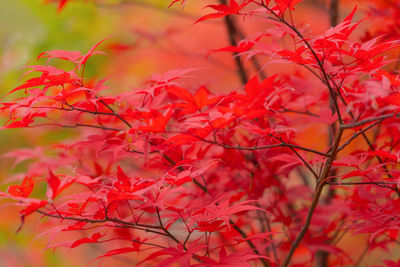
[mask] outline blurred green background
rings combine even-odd
[[[51,50],[70,50],[87,51],[91,46],[112,33],[116,35],[117,24],[120,23],[118,13],[107,10],[97,9],[94,3],[74,2],[69,3],[62,12],[58,12],[55,4],[44,4],[44,0],[0,0],[0,94],[3,100],[7,92],[19,85],[27,64],[36,64],[35,59],[40,52]],[[88,247],[76,250],[57,250],[55,254],[51,249],[45,250],[48,241],[44,237],[34,240],[35,236],[45,228],[37,224],[37,217],[28,219],[22,230],[18,234],[14,233],[19,224],[18,212],[14,208],[2,203],[0,207],[0,267],[73,266],[84,266],[102,252],[96,247]],[[64,131],[55,132],[15,129],[0,131],[0,155],[15,148],[50,144],[65,137],[69,133]],[[0,163],[0,179],[2,183],[1,190],[6,190],[10,172],[15,173],[22,172],[25,168],[23,163],[14,168],[10,168],[12,160],[1,158]],[[88,75],[95,76],[101,71],[100,64],[88,64]],[[107,64],[107,57],[99,58],[97,63]],[[0,121],[2,125],[6,120],[3,115]],[[117,262],[119,266],[124,266],[123,262]]]
[[[129,90],[133,86],[140,86],[144,79],[154,73],[161,73],[174,68],[197,67],[205,64],[206,48],[214,48],[219,45],[208,40],[212,37],[214,41],[226,42],[225,36],[220,32],[224,29],[208,23],[203,26],[194,26],[196,5],[188,5],[184,11],[178,7],[168,10],[169,0],[147,0],[121,4],[120,0],[103,1],[101,5],[92,1],[80,0],[70,1],[62,11],[57,11],[57,3],[47,3],[43,0],[0,0],[0,92],[1,102],[13,101],[19,93],[7,97],[7,92],[20,85],[26,78],[23,74],[27,71],[26,66],[46,63],[46,59],[35,60],[41,52],[55,50],[76,50],[84,53],[101,40],[111,35],[112,37],[100,46],[99,50],[107,52],[107,56],[96,56],[91,59],[85,70],[85,78],[98,80],[111,76],[107,84],[113,88],[109,93]],[[39,223],[38,216],[29,216],[20,232],[14,233],[20,223],[18,210],[4,202],[0,203],[0,267],[10,267],[85,266],[96,257],[105,253],[105,248],[94,245],[83,246],[73,250],[60,248],[55,253],[50,249],[46,249],[48,237],[34,238],[40,233],[48,229],[45,222]],[[12,181],[27,170],[26,161],[13,167],[13,161],[3,155],[17,148],[30,148],[47,146],[74,136],[74,129],[44,130],[40,127],[27,129],[9,129],[0,131],[0,190],[5,192]],[[218,67],[221,74],[220,83],[224,83],[226,89],[231,83],[236,83],[235,73],[226,68]],[[106,260],[101,266],[130,266],[122,256]],[[207,38],[193,38],[193,28]],[[1,126],[7,121],[7,115],[4,111],[0,119]],[[223,75],[231,75],[230,82],[224,82]],[[97,261],[88,265],[97,267]],[[202,84],[201,79],[197,79],[196,83]],[[230,62],[230,55],[226,55],[226,59]],[[68,241],[57,238],[57,242]]]

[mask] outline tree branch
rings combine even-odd
[[[40,210],[36,210],[36,212],[49,217],[56,218],[63,220],[68,220],[84,222],[89,223],[94,223],[92,224],[99,223],[112,222],[116,223],[121,224],[122,227],[135,229],[140,230],[147,232],[150,232],[162,235],[167,236],[166,234],[153,230],[154,229],[160,229],[160,228],[156,226],[146,225],[140,224],[140,226],[135,223],[132,223],[120,220],[116,218],[111,218],[105,217],[104,219],[100,220],[95,220],[86,218],[63,216],[60,214],[53,214]]]
[[[329,82],[330,80],[324,68],[323,64],[309,42],[308,42],[297,28],[289,23],[282,17],[277,14],[270,8],[264,3],[263,2],[259,4],[264,7],[266,9],[280,22],[285,25],[295,33],[306,46],[313,56],[316,61],[319,68],[322,73],[325,83],[328,88],[331,98],[334,103],[335,109],[338,116],[339,123],[342,124],[342,118],[340,110],[337,101],[336,93]]]
[[[393,185],[398,183],[396,182],[327,182],[327,184],[331,185],[344,186],[361,185]]]
[[[318,179],[317,187],[314,193],[312,200],[311,205],[307,214],[306,220],[301,230],[294,241],[292,245],[281,266],[282,267],[287,267],[289,264],[294,253],[307,231],[311,223],[312,218],[315,210],[318,204],[323,189],[327,182],[326,179],[328,178],[331,168],[336,156],[338,147],[344,130],[339,128],[338,132],[337,132],[335,137],[334,142],[329,158],[327,158],[324,169],[319,180]]]
[[[305,151],[320,155],[326,157],[330,156],[330,155],[313,149],[300,146],[292,144],[289,144],[284,142],[276,144],[262,146],[248,147],[239,146],[239,145],[234,146],[226,145],[213,141],[206,140],[204,139],[199,139],[201,140],[207,143],[208,143],[220,146],[227,149],[247,150],[248,151],[260,150],[274,148],[286,147],[290,148],[294,148]]]
[[[243,64],[238,53],[234,52],[232,52],[237,68],[238,75],[240,79],[243,84],[246,84],[248,80],[246,69],[245,69]],[[237,43],[234,37],[235,33],[235,28],[231,17],[229,16],[225,16],[225,18],[224,18],[228,34],[229,41],[232,46],[237,46]],[[219,2],[226,3],[224,2],[226,1],[222,0]]]
[[[342,150],[348,145],[355,139],[359,136],[364,134],[367,131],[377,125],[383,121],[383,119],[382,119],[375,122],[369,126],[354,134],[353,135],[353,136],[342,145],[338,148],[338,151],[340,151]]]
[[[368,123],[379,120],[380,121],[382,121],[388,119],[392,117],[396,117],[396,118],[400,117],[400,114],[395,113],[391,113],[391,114],[380,115],[380,116],[364,119],[363,120],[351,123],[339,125],[343,129],[349,129],[361,126]]]
[[[253,250],[256,254],[261,256],[261,254],[250,239],[249,241],[247,238],[248,238],[247,234],[230,219],[229,218],[229,222],[238,233],[245,239],[247,239],[246,243],[250,246],[249,247],[253,249]],[[210,193],[207,188],[207,187],[198,182],[197,180],[193,179],[194,184],[200,188],[203,191],[208,194],[210,194]],[[163,154],[164,158],[172,164],[175,165],[177,164],[169,157],[167,155]],[[260,260],[265,267],[269,266],[269,264],[262,258],[260,258]]]

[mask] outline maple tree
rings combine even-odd
[[[55,50],[41,53],[38,57],[44,64],[30,65],[26,74],[32,76],[8,93],[8,99],[17,93],[22,97],[1,103],[9,118],[3,129],[40,127],[46,131],[55,127],[76,128],[77,136],[73,139],[47,147],[14,150],[4,156],[15,159],[15,164],[29,160],[27,172],[19,184],[10,185],[0,196],[20,207],[21,229],[26,217],[37,213],[54,224],[45,234],[52,238],[63,232],[82,232],[84,237],[66,242],[51,243],[50,247],[64,247],[75,248],[89,243],[103,244],[108,250],[98,260],[121,254],[134,255],[131,262],[141,265],[170,266],[177,263],[182,266],[310,266],[313,262],[320,266],[340,266],[346,264],[358,265],[367,252],[381,248],[391,251],[399,242],[400,172],[398,166],[400,151],[399,127],[400,83],[398,64],[400,5],[399,1],[368,1],[370,17],[385,21],[358,35],[354,34],[369,18],[355,20],[356,7],[340,22],[338,13],[339,0],[330,1],[330,27],[322,34],[312,34],[304,24],[295,21],[296,7],[302,0],[222,0],[206,6],[207,14],[194,20],[194,24],[217,20],[226,26],[230,44],[207,52],[207,58],[219,53],[232,53],[238,77],[243,85],[226,92],[212,91],[205,86],[192,86],[180,81],[188,76],[195,77],[198,69],[180,68],[152,76],[142,88],[128,90],[119,94],[108,94],[107,78],[90,78],[85,76],[85,68],[94,55],[103,54],[100,47],[109,37],[96,44],[86,52]],[[349,232],[355,235],[367,235],[364,252],[359,258],[349,254],[337,244]],[[270,27],[255,35],[245,36],[237,21],[261,20]],[[384,266],[399,266],[398,259],[381,259]],[[275,73],[268,66],[287,65],[290,71],[279,69]],[[171,8],[186,4],[186,0],[175,0],[170,3]],[[45,185],[46,194],[34,194],[35,189]],[[70,68],[59,67],[60,60],[71,63]],[[58,1],[60,10],[69,2]],[[315,141],[304,138],[311,132]]]

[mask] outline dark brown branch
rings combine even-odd
[[[112,128],[113,127],[108,127],[96,125],[83,124],[79,123],[78,124],[72,125],[67,125],[59,124],[60,127],[69,128],[87,127],[91,128],[95,128],[105,130],[118,131],[122,131],[122,129]]]
[[[72,110],[79,111],[85,113],[87,113],[95,115],[101,115],[116,116],[115,113],[102,112],[96,111],[92,111],[79,108],[76,107],[67,103],[62,103],[64,104],[71,108],[72,109],[66,110],[68,109],[62,109],[60,110],[70,111],[74,111]]]
[[[179,240],[166,229],[163,224],[158,207],[156,207],[156,209],[157,215],[161,230],[169,237],[178,244],[182,244]],[[186,248],[184,245],[183,247],[186,249]]]
[[[293,147],[289,146],[288,148],[299,158],[302,162],[310,171],[314,176],[317,181],[319,179],[319,177],[313,169],[309,164]],[[282,139],[274,136],[272,136],[276,139],[282,142],[283,143],[284,143]]]
[[[331,96],[331,98],[334,103],[335,109],[338,116],[339,123],[342,124],[342,118],[338,103],[337,102],[337,95],[335,91],[330,82],[329,76],[326,72],[322,62],[319,58],[315,51],[312,47],[310,43],[306,40],[300,31],[293,25],[289,23],[282,17],[277,14],[270,8],[262,2],[260,5],[267,9],[278,21],[285,25],[294,32],[307,47],[308,49],[311,53],[316,61],[319,68],[322,73],[326,86],[327,86]]]
[[[235,38],[236,34],[240,39],[244,40],[246,37],[242,31],[241,31],[234,18],[235,17],[227,16],[224,18],[226,24],[229,36],[229,39],[232,46],[237,46],[237,41]],[[247,81],[247,73],[242,62],[238,53],[233,52],[234,59],[238,68],[238,72],[240,76],[243,83],[245,84]],[[260,78],[264,80],[266,77],[266,75],[258,60],[254,55],[250,60],[253,65],[254,68],[257,72],[259,74]],[[220,0],[221,4],[226,2],[224,0]]]
[[[310,116],[316,117],[320,117],[317,114],[313,113],[308,110],[304,111],[288,109],[284,107],[278,112],[286,112],[298,114]]]
[[[302,66],[312,73],[312,74],[322,82],[325,83],[324,79],[316,72],[311,68],[309,66],[302,64],[298,64],[301,66]]]
[[[206,140],[200,139],[203,141],[208,143],[217,145],[225,148],[228,149],[245,150],[250,151],[261,150],[266,149],[283,147],[294,148],[305,151],[320,155],[326,157],[330,156],[329,155],[325,153],[309,148],[304,147],[292,144],[284,143],[284,142],[276,144],[262,146],[248,147],[238,146],[240,145],[235,146],[225,145],[217,142]]]
[[[398,118],[400,115],[396,113],[392,113],[390,114],[380,115],[380,116],[364,119],[356,122],[345,124],[340,125],[341,128],[344,129],[349,129],[361,126],[365,124],[379,120],[380,121],[394,117]]]
[[[295,148],[289,147],[290,150],[292,150],[292,152],[296,154],[296,155],[310,171],[314,176],[317,181],[319,177],[313,169],[308,162],[304,161],[306,160],[294,149]]]
[[[338,24],[339,10],[339,0],[331,0],[329,13],[330,17],[330,25],[333,27],[337,25]]]
[[[323,189],[326,184],[326,180],[328,177],[331,170],[332,165],[336,157],[338,147],[344,130],[339,128],[338,132],[336,134],[331,152],[329,158],[327,158],[324,169],[318,182],[317,187],[314,193],[312,200],[311,205],[307,214],[306,220],[301,230],[294,241],[292,245],[281,266],[282,267],[287,267],[289,264],[294,253],[307,231],[311,223],[312,218],[315,210],[318,204]]]
[[[246,239],[248,238],[247,234],[230,219],[229,222],[233,227],[242,237],[242,238]],[[261,255],[260,253],[255,246],[250,240],[246,240],[247,243],[257,255]],[[268,263],[264,260],[266,259],[261,258],[260,259],[264,266],[268,266]]]
[[[164,246],[152,243],[143,242],[135,239],[130,240],[133,242],[139,243],[145,245],[153,246],[161,248],[167,248]]]
[[[375,122],[369,126],[358,132],[357,132],[348,140],[342,145],[338,148],[338,151],[340,151],[342,150],[348,145],[355,139],[359,136],[364,134],[367,131],[377,125],[383,121],[383,119],[382,119]]]
[[[277,248],[273,237],[271,234],[270,240],[271,238],[271,243],[272,251],[274,258],[275,262],[278,263],[279,261],[278,255],[277,252]],[[265,215],[266,219],[265,217],[267,229],[269,232],[272,232],[272,229],[270,221],[268,217],[266,216]]]
[[[265,73],[258,60],[255,56],[252,56],[250,60],[252,63],[254,68],[258,73],[261,79],[264,80],[267,76]],[[247,38],[241,29],[237,24],[236,19],[235,21],[232,17],[233,28],[234,26],[235,31],[239,38],[243,40]]]
[[[247,72],[237,52],[232,52],[234,59],[235,62],[238,70],[237,71],[241,81],[244,84],[246,84],[248,80],[247,73]],[[225,16],[224,20],[225,20],[227,30],[230,43],[233,46],[237,46],[237,44],[234,37],[235,29],[232,20],[229,16]]]
[[[115,112],[113,108],[112,108],[106,103],[102,100],[98,101],[101,103],[108,109],[117,117],[123,122],[130,128],[132,128],[132,125],[128,122],[122,117],[117,113]]]
[[[375,148],[369,139],[367,135],[363,131],[362,135],[370,150],[375,151]],[[391,187],[391,190],[397,193],[397,195],[400,199],[400,191],[396,184],[392,186],[394,187]],[[392,179],[393,177],[390,173],[386,166],[383,166],[383,167],[386,172],[388,176],[388,177]],[[375,157],[381,164],[384,162],[379,155],[375,155]],[[347,112],[354,121],[355,117],[351,110]],[[340,95],[339,96],[340,99],[346,106],[347,104],[344,98]],[[381,118],[383,120],[388,118]],[[387,187],[389,186],[384,186]]]
[[[112,114],[122,121],[124,123],[130,128],[132,128],[132,125],[128,122],[122,117],[117,113],[116,113],[112,107],[102,100],[99,100],[99,102],[103,105],[109,110],[110,110]],[[80,86],[84,87],[84,81],[83,77],[84,77],[85,64],[82,71],[82,77],[80,82]],[[98,100],[100,98],[93,93],[91,93],[88,89],[87,92],[92,94],[92,96]]]
[[[151,229],[160,229],[156,226],[146,225],[141,224],[140,226],[135,223],[132,223],[120,220],[116,218],[111,218],[105,217],[104,219],[100,220],[95,220],[87,218],[73,217],[67,216],[63,216],[60,214],[53,214],[45,212],[41,210],[37,210],[36,212],[46,216],[63,220],[80,221],[80,222],[93,223],[93,224],[98,223],[112,222],[116,223],[121,224],[121,227],[134,229],[141,230],[146,232],[150,232],[166,236],[166,234]]]
[[[229,222],[238,233],[245,239],[249,238],[248,237],[247,234],[230,219]],[[201,183],[194,179],[193,180],[194,184],[199,187],[202,191],[208,194],[210,194],[206,186],[202,185]],[[255,246],[251,240],[246,240],[246,242],[249,246],[249,247],[253,249],[253,250],[257,255],[261,255],[261,254]],[[177,164],[171,159],[171,158],[164,154],[163,153],[163,157],[174,166]],[[260,260],[265,267],[270,265],[264,260],[266,259],[261,258],[260,259]]]
[[[235,26],[234,18],[230,16],[225,16],[224,19],[228,35],[229,41],[232,47],[233,46],[237,47],[237,41],[235,37],[238,34],[237,29]],[[232,52],[237,68],[238,75],[240,79],[243,84],[246,84],[248,80],[247,73],[247,72],[242,62],[238,53],[234,52]],[[219,0],[220,3],[226,5],[226,0]]]
[[[327,182],[327,184],[331,185],[344,186],[361,185],[393,185],[398,183],[396,182]]]
[[[138,154],[144,155],[145,154],[144,152],[133,149],[123,148],[123,150],[129,153]],[[155,150],[154,151],[150,151],[146,153],[148,154],[151,154],[158,153],[161,151]]]
[[[370,247],[370,243],[368,243],[358,258],[358,260],[354,263],[354,267],[358,267],[362,261],[365,256],[366,256],[368,251]]]
[[[330,19],[330,23],[331,27],[335,27],[338,23],[339,9],[339,0],[331,0],[329,13]],[[317,267],[328,267],[328,262],[329,252],[321,250],[316,253],[316,263]],[[328,192],[325,197],[321,202],[327,205],[335,198],[336,192],[335,188],[328,188]],[[331,146],[333,141],[332,135],[336,135],[336,124],[335,122],[329,126],[328,130],[329,140],[329,146]],[[333,114],[335,110],[335,106],[331,98],[330,100],[330,108]],[[331,177],[336,177],[336,170],[332,169],[329,175]],[[335,237],[335,233],[329,240],[330,243]],[[339,87],[333,82],[334,86],[339,90],[341,86]],[[339,228],[336,233],[337,235],[339,232]],[[330,133],[331,130],[332,136]]]

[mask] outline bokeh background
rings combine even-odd
[[[76,50],[85,52],[93,45],[106,37],[111,36],[100,48],[108,56],[96,56],[88,63],[86,76],[101,79],[109,77],[107,84],[111,88],[107,93],[129,90],[134,87],[140,87],[146,79],[155,73],[163,73],[171,69],[188,68],[198,68],[195,79],[188,77],[187,83],[194,87],[204,84],[212,91],[228,91],[240,87],[240,81],[235,72],[235,66],[230,53],[223,53],[207,57],[209,50],[229,45],[224,25],[218,21],[211,20],[200,24],[192,24],[196,19],[206,12],[202,7],[215,1],[203,1],[189,0],[184,9],[177,6],[168,10],[169,0],[153,0],[71,1],[61,10],[57,10],[57,3],[46,3],[42,0],[0,0],[0,96],[3,102],[7,100],[6,93],[18,85],[26,71],[25,66],[38,64],[35,59],[42,51],[57,50]],[[104,252],[98,245],[82,246],[74,250],[66,249],[47,249],[48,237],[35,237],[47,228],[45,224],[39,224],[38,216],[29,216],[21,232],[15,233],[19,225],[18,211],[3,202],[0,206],[0,267],[75,266],[83,266]],[[56,142],[74,136],[74,130],[44,131],[40,129],[9,129],[0,131],[0,172],[1,190],[6,190],[9,183],[18,178],[18,174],[23,173],[25,169],[24,163],[14,165],[5,155],[14,149],[21,149],[42,146],[50,146]],[[329,27],[328,0],[310,0],[300,3],[294,19],[309,25],[309,30],[314,34],[320,34]],[[368,13],[370,3],[377,4],[391,1],[347,1],[341,0],[340,19],[351,11],[356,2],[359,6],[358,20]],[[245,23],[238,21],[248,36],[270,27],[261,20],[253,19]],[[350,234],[342,239],[341,246],[346,252],[360,254],[364,248],[357,246],[358,240]],[[375,35],[373,26],[379,23],[391,23],[372,16],[357,33],[362,37],[367,31]],[[122,256],[105,260],[102,266],[129,266]],[[274,66],[266,71],[270,73],[293,70],[285,66]],[[377,254],[366,259],[371,264],[383,254]],[[0,118],[0,124],[8,120],[4,113]],[[306,131],[301,138],[307,139],[311,135]],[[98,266],[96,261],[88,266]]]

